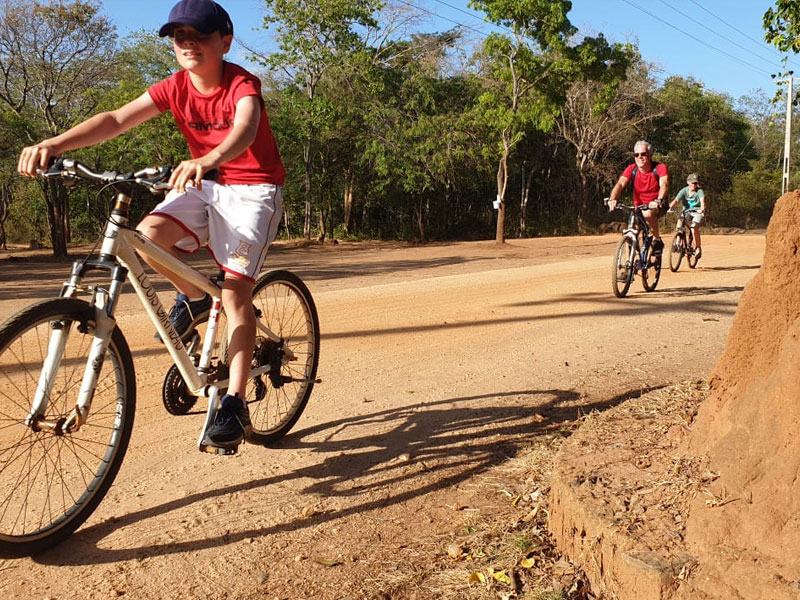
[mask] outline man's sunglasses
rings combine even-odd
[[[645,157],[649,155],[649,153],[648,152],[644,152],[636,153],[635,151],[634,156],[635,157],[637,158],[641,157]]]

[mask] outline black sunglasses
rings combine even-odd
[[[634,156],[634,157],[638,158],[639,157],[645,157],[649,155],[649,153],[647,152],[642,152],[636,153],[635,151]]]

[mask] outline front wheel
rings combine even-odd
[[[621,239],[617,246],[612,267],[612,289],[615,296],[620,298],[625,296],[629,290],[634,276],[635,247],[633,241],[627,236]]]
[[[272,365],[269,372],[248,381],[246,394],[252,425],[252,432],[246,440],[251,443],[266,444],[279,440],[287,434],[302,414],[314,386],[319,357],[320,333],[317,311],[311,294],[300,278],[288,271],[277,270],[263,274],[257,281],[252,295],[257,319],[280,339],[276,342],[257,330],[253,359],[253,367]],[[223,336],[223,350],[221,354],[227,363],[226,332]]]
[[[689,242],[687,250],[687,262],[690,268],[692,269],[696,268],[698,261],[698,257],[695,253],[694,235],[690,230],[689,235]]]
[[[682,259],[686,251],[685,240],[682,234],[679,233],[674,236],[670,249],[670,254],[669,258],[670,264],[670,270],[675,273],[679,270]]]
[[[68,538],[90,516],[107,492],[121,465],[132,432],[135,404],[135,375],[130,351],[121,330],[114,328],[103,363],[92,366],[99,371],[88,420],[76,431],[64,434],[56,427],[26,423],[51,340],[56,336],[65,336],[64,350],[56,362],[51,393],[45,413],[37,423],[58,424],[68,417],[75,406],[95,332],[94,308],[80,299],[60,298],[39,302],[17,313],[0,326],[0,491],[0,556],[7,557],[37,554]]]
[[[655,290],[660,279],[662,260],[662,253],[654,253],[652,242],[647,248],[644,263],[644,267],[641,273],[642,284],[645,291],[650,292]]]

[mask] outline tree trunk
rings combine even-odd
[[[0,190],[0,248],[7,251],[7,235],[5,227],[5,224],[10,215],[10,208],[13,198],[12,188],[10,184],[4,184]]]
[[[348,168],[345,172],[344,203],[344,220],[343,218],[344,233],[347,235],[351,235],[352,221],[353,195],[354,177]]]
[[[499,202],[499,206],[497,219],[496,238],[496,242],[500,244],[505,243],[505,233],[504,229],[506,204],[505,201],[505,194],[508,177],[508,163],[509,149],[506,147],[499,163],[497,175],[497,199]]]
[[[581,187],[576,194],[578,197],[577,218],[577,223],[578,233],[582,234],[586,228],[585,224],[588,205],[588,196],[589,194],[587,177],[583,169],[579,169],[579,173],[581,181]]]
[[[319,234],[317,239],[320,243],[325,241],[327,235],[326,220],[325,212],[322,210],[320,210],[318,216],[319,230]]]
[[[304,230],[304,237],[307,241],[311,239],[311,227],[312,207],[311,203],[312,183],[312,171],[313,167],[311,157],[311,141],[307,139],[304,145],[303,153],[305,172],[304,180],[305,188],[305,193]]]
[[[48,220],[54,257],[59,258],[65,258],[68,256],[67,251],[67,240],[64,225],[67,221],[68,217],[68,197],[66,188],[60,182],[53,179],[47,179],[43,188],[47,210]]]
[[[533,168],[529,173],[525,169],[526,162],[523,162],[520,202],[520,236],[523,237],[527,236],[527,207],[529,203],[531,182],[532,180]]]
[[[422,197],[416,197],[414,204],[414,210],[420,239],[420,243],[425,241],[424,211],[422,200]]]

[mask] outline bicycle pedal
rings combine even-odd
[[[207,445],[200,445],[199,448],[201,452],[220,455],[235,455],[238,450],[238,446],[228,447],[222,447]]]

